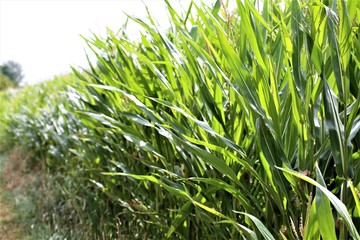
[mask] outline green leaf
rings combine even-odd
[[[336,239],[335,226],[335,225],[329,199],[326,196],[318,187],[316,190],[315,203],[316,201],[316,212],[317,220],[321,235],[324,239]],[[319,167],[316,164],[316,176],[317,182],[323,186],[325,189],[326,187],[325,182],[320,171]]]
[[[311,206],[309,214],[306,219],[306,223],[304,227],[304,232],[303,239],[309,239],[320,240],[320,235],[318,219],[316,208],[316,201],[313,201]]]
[[[258,229],[261,233],[264,238],[264,239],[269,240],[275,240],[274,236],[273,236],[270,232],[261,221],[252,215],[251,215],[247,213],[234,211],[234,212],[242,214],[250,218],[254,223]]]
[[[302,174],[292,170],[278,167],[278,169],[279,169],[284,172],[290,174],[299,178],[317,187],[330,201],[335,208],[338,213],[343,219],[346,226],[351,235],[354,239],[359,240],[360,236],[351,218],[345,205],[332,193],[326,188],[321,185],[321,184],[310,178]]]

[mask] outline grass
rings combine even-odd
[[[13,213],[13,210],[11,204],[11,198],[7,192],[3,190],[3,179],[0,179],[0,187],[1,191],[0,200],[0,230],[2,234],[2,236],[0,239],[16,239],[20,238],[23,234],[18,225]],[[1,155],[0,156],[0,163],[1,175],[3,175],[3,168],[2,168],[5,157]]]
[[[299,2],[295,0],[271,4],[265,1],[261,8],[253,1],[237,1],[237,8],[230,13],[220,0],[211,5],[197,5],[192,2],[185,13],[176,12],[166,0],[172,25],[168,31],[162,33],[150,15],[147,21],[129,17],[143,28],[140,42],[131,42],[124,32],[115,33],[110,31],[103,37],[95,35],[85,41],[98,59],[81,72],[75,70],[69,82],[58,81],[57,90],[49,82],[29,90],[4,114],[8,116],[3,123],[7,132],[3,133],[11,144],[22,142],[22,147],[31,153],[34,166],[41,166],[55,178],[48,183],[60,194],[56,197],[52,230],[69,229],[66,236],[93,239],[155,239],[159,238],[182,239],[360,239],[358,231],[360,208],[358,192],[360,188],[359,167],[359,115],[360,43],[359,39],[360,7],[356,1]]]
[[[41,221],[41,217],[39,214],[44,213],[46,209],[45,205],[41,203],[46,200],[46,194],[52,193],[51,189],[47,189],[45,193],[39,185],[44,181],[41,171],[38,169],[26,169],[26,155],[19,150],[15,149],[1,156],[1,169],[0,173],[1,177],[1,217],[2,234],[1,239],[49,239],[52,235],[50,231],[50,226]],[[46,203],[51,205],[51,202]]]

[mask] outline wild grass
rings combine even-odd
[[[59,174],[56,183],[63,196],[64,204],[60,209],[73,211],[67,216],[69,225],[83,230],[83,238],[178,239],[358,239],[360,205],[359,196],[359,115],[360,43],[359,39],[360,5],[355,1],[300,2],[296,1],[264,2],[262,6],[251,0],[238,1],[234,11],[229,12],[221,1],[216,1],[213,6],[191,3],[186,13],[178,13],[166,0],[172,25],[167,32],[160,31],[150,15],[148,21],[129,17],[143,28],[140,42],[130,41],[124,32],[116,33],[109,31],[105,37],[95,36],[85,41],[98,59],[96,64],[92,63],[81,73],[73,69],[79,81],[65,89],[64,94],[31,111],[23,111],[10,117],[6,122],[8,136],[15,142],[22,142],[27,149],[34,149],[34,156],[45,162],[50,173]]]

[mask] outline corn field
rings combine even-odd
[[[46,171],[59,175],[53,186],[61,192],[55,219],[71,229],[67,238],[85,239],[360,239],[360,134],[360,1],[352,0],[301,1],[297,0],[272,1],[238,0],[234,9],[229,10],[226,4],[219,0],[210,5],[191,3],[186,12],[180,13],[166,0],[171,27],[163,32],[149,12],[149,19],[128,18],[141,26],[141,37],[135,42],[126,35],[126,24],[120,32],[108,31],[106,36],[94,35],[83,40],[98,60],[82,70],[74,69],[70,80],[45,83],[12,97],[7,109],[2,111],[2,140],[5,145],[20,145],[32,153],[31,164],[46,164]]]

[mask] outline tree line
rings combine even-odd
[[[0,91],[5,90],[12,87],[18,87],[22,80],[24,76],[23,74],[22,67],[20,64],[14,61],[8,61],[0,65]]]

